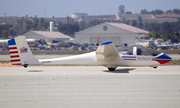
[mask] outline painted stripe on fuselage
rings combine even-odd
[[[150,59],[146,60],[141,60],[144,61],[156,61],[161,64],[163,64],[171,61],[173,59],[171,58],[165,54],[161,54],[160,56],[156,57],[149,57],[153,59],[149,60]],[[136,61],[137,59],[137,57],[135,56],[121,56],[123,60],[134,61]],[[140,56],[143,57],[145,56]],[[138,61],[139,61],[140,60],[138,60]]]
[[[152,59],[152,61],[156,61],[160,63],[161,64],[163,64],[171,61],[171,59]]]
[[[120,56],[124,59],[122,60],[134,60],[132,61],[136,60],[136,57],[134,56]]]
[[[127,58],[123,59],[124,60],[137,60],[135,59],[125,59]]]
[[[136,58],[136,56],[120,56],[123,58]]]

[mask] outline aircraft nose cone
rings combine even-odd
[[[157,60],[160,64],[164,64],[169,62],[173,59],[172,58],[165,54],[164,54],[160,55],[160,56],[156,58],[156,62]]]

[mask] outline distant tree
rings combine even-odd
[[[41,18],[40,18],[38,26],[40,26],[37,28],[41,29],[39,28],[44,29],[44,26],[43,25],[45,21],[43,17]]]
[[[66,19],[67,19],[67,24],[71,23],[70,22],[70,17],[68,15]]]
[[[74,33],[79,31],[79,25],[73,24],[65,24],[61,26],[58,26],[58,31],[70,36],[74,37]]]
[[[180,9],[173,9],[173,13],[178,14],[176,13],[180,13]]]
[[[127,21],[125,20],[127,19],[123,18],[123,22]]]
[[[161,10],[159,10],[161,9],[156,9],[155,14],[163,14],[165,12]]]
[[[21,26],[20,25],[20,22],[18,18],[17,20],[17,27]]]
[[[170,22],[162,22],[164,23],[160,24],[160,31],[158,32],[161,32],[163,34],[168,33],[168,32],[172,27],[173,29],[173,27]]]
[[[180,17],[178,17],[177,20],[177,22],[180,22]]]
[[[23,23],[24,17],[19,20],[19,24],[20,28],[23,28]]]
[[[144,25],[143,24],[142,22],[138,22],[137,27],[142,29]]]
[[[146,9],[142,10],[141,9],[141,14],[147,14],[148,13]]]
[[[174,43],[180,43],[180,34],[178,30],[176,29],[174,32],[174,36],[173,34],[174,39],[171,41]]]
[[[132,26],[136,26],[137,24],[136,20],[132,20],[131,24]]]
[[[41,16],[40,22],[41,24],[45,22],[44,18],[42,17]]]
[[[147,27],[147,30],[151,32],[159,32],[160,28],[160,24],[156,23],[149,23]]]
[[[141,14],[163,14],[164,12],[163,11],[159,9],[153,10],[149,12],[145,9],[143,10],[141,10]]]
[[[156,32],[155,31],[154,38],[155,39],[161,38],[160,33]]]
[[[125,13],[125,9],[124,5],[120,5],[119,8],[119,13],[117,14],[121,15]]]
[[[176,29],[171,29],[170,28],[169,33],[162,35],[163,40],[166,41],[170,39],[172,42],[173,43],[179,43],[180,41],[180,35],[178,30]]]
[[[19,29],[16,29],[17,35],[21,35],[27,32],[29,32],[25,29],[21,29],[23,28]]]
[[[1,38],[5,38],[5,39],[9,37],[7,36],[15,35],[16,33],[17,32],[13,29],[13,25],[11,24],[7,24],[0,26],[0,34]]]
[[[146,35],[151,38],[151,36],[152,38],[154,34],[153,33],[153,32],[150,32]]]
[[[169,39],[169,35],[165,34],[162,34],[161,37],[164,41],[164,42],[168,40]]]
[[[1,38],[2,38],[6,39],[8,35],[8,30],[3,29],[1,32]]]
[[[88,26],[89,27],[91,27],[105,22],[105,21],[94,19],[96,20],[89,21]],[[108,22],[107,19],[106,21]]]
[[[23,28],[24,17],[20,18],[18,18],[17,21],[17,28]]]
[[[103,17],[101,17],[101,20],[103,20]]]
[[[33,30],[38,30],[38,27],[39,19],[35,17],[34,20],[34,22],[32,26],[33,28]]]
[[[137,27],[142,29],[144,25],[143,26],[142,17],[140,15],[138,18],[139,23],[138,21]]]
[[[50,22],[47,21],[43,22],[43,26],[42,24],[43,29],[48,29],[49,25],[49,23]]]
[[[58,26],[64,25],[63,24],[60,20],[58,23]]]
[[[167,14],[172,12],[172,10],[167,10],[166,13]]]
[[[78,22],[73,20],[72,24],[79,25],[79,23]],[[87,22],[86,25],[87,27]]]
[[[132,14],[132,12],[131,11],[127,11],[127,12],[124,13],[126,14]]]
[[[32,30],[32,25],[33,25],[32,21],[28,21],[27,19],[26,24],[26,29],[28,32],[31,28]]]
[[[147,20],[144,25],[144,29],[147,29],[148,24]]]
[[[126,20],[125,22],[124,20],[124,23],[130,25],[130,20]]]
[[[138,18],[139,22],[142,22],[142,17],[140,15]]]
[[[83,30],[87,28],[87,26],[86,21],[82,20],[79,24],[80,30]]]
[[[157,32],[150,32],[146,35],[151,38],[151,36],[154,40],[155,39],[161,38],[161,35]]]

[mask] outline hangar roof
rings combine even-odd
[[[106,23],[108,24],[122,29],[135,33],[147,33],[145,34],[150,33],[148,31],[134,27],[123,23]]]
[[[69,36],[59,32],[55,32],[45,31],[31,31],[33,32],[48,38],[73,38]]]

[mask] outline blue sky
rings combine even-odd
[[[0,0],[0,16],[4,16],[4,13],[6,13],[6,16],[19,16],[26,15],[34,17],[36,15],[39,17],[52,17],[53,15],[56,17],[64,17],[71,16],[71,13],[77,13],[75,12],[82,13],[88,13],[88,15],[114,15],[118,13],[118,8],[120,5],[124,5],[126,11],[130,11],[133,13],[140,13],[141,9],[145,9],[149,11],[157,9],[160,9],[164,11],[171,9],[177,8],[180,9],[180,0]]]

